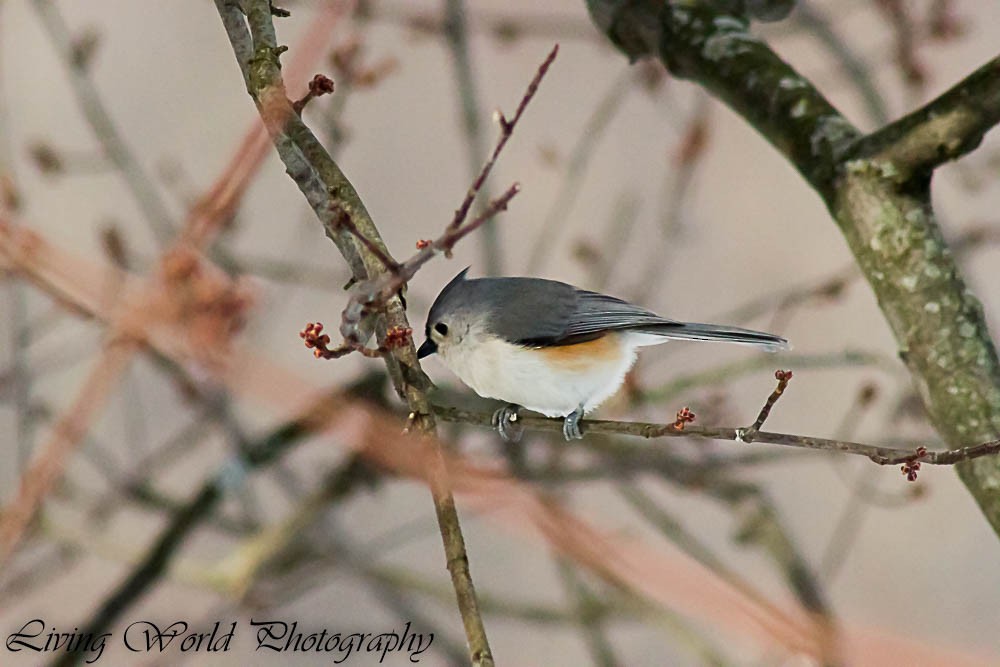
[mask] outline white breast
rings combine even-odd
[[[495,338],[466,336],[462,343],[440,351],[441,360],[465,383],[482,396],[506,401],[552,417],[566,416],[582,405],[589,412],[617,391],[635,360],[635,345],[631,338],[610,334],[599,354],[574,358],[564,351],[553,355],[542,350],[517,346]]]

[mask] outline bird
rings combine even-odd
[[[417,351],[418,360],[436,354],[446,367],[482,397],[502,400],[506,405],[495,412],[491,421],[505,441],[517,441],[522,435],[516,421],[520,408],[563,419],[563,435],[567,441],[582,438],[580,420],[618,390],[636,359],[638,348],[674,340],[713,341],[754,346],[771,352],[789,349],[789,342],[781,336],[742,328],[671,320],[617,297],[578,288],[563,282],[531,277],[498,277],[468,278],[468,266],[443,287],[429,310],[425,328],[426,338]]]

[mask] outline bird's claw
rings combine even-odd
[[[583,435],[578,424],[582,418],[583,414],[582,408],[578,408],[564,418],[563,431],[563,435],[567,441],[582,439]]]
[[[519,406],[512,404],[508,404],[494,412],[491,422],[501,436],[503,440],[507,442],[516,443],[520,441],[523,435],[523,429],[519,423],[517,423],[519,410]]]

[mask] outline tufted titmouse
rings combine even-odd
[[[673,321],[614,297],[579,289],[561,282],[534,278],[514,277],[466,279],[467,267],[446,285],[431,306],[425,329],[426,339],[417,352],[420,359],[437,352],[446,366],[481,396],[503,400],[510,404],[494,413],[493,423],[507,441],[520,436],[514,425],[519,405],[551,417],[564,417],[563,433],[567,440],[581,438],[579,419],[617,391],[635,360],[637,347],[662,343],[671,339],[716,341],[751,345],[771,351],[789,348],[788,342],[779,336],[740,328]]]

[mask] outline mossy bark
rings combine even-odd
[[[931,202],[930,186],[933,167],[975,148],[985,132],[1000,120],[1000,58],[987,63],[954,88],[916,112],[866,137],[763,41],[748,32],[748,19],[739,12],[743,3],[706,0],[586,0],[596,25],[631,59],[659,57],[675,76],[692,80],[719,97],[783,153],[824,200],[876,296],[935,428],[952,449],[1000,438],[1000,363],[979,302],[967,287],[938,226]],[[996,532],[1000,535],[1000,457],[986,457],[958,464],[958,472]]]

